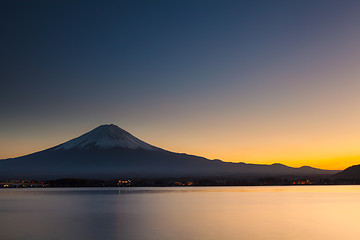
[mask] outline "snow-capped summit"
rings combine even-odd
[[[65,150],[72,149],[85,149],[93,146],[102,149],[107,149],[117,147],[127,148],[132,149],[137,149],[154,150],[159,149],[151,145],[146,143],[135,137],[126,131],[115,125],[111,124],[107,125],[102,125],[94,129],[93,130],[78,137],[55,147],[55,150],[59,150],[61,149]]]

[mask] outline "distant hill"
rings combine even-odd
[[[348,179],[359,178],[360,180],[360,165],[355,165],[345,169],[345,170],[335,174],[334,177],[335,178],[339,178]]]
[[[54,147],[38,152],[20,157],[3,160],[0,161],[0,179],[18,178],[39,179],[51,179],[68,177],[97,178],[140,177],[181,177],[208,176],[251,177],[278,176],[289,175],[293,176],[326,175],[338,173],[338,171],[323,170],[310,167],[293,168],[280,164],[265,165],[253,164],[224,162],[220,160],[211,160],[201,157],[186,154],[171,152],[154,146],[144,142],[117,126],[112,125],[102,125],[79,137]]]

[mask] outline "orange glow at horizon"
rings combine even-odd
[[[360,143],[358,143],[356,133],[352,138],[348,135],[346,140],[330,138],[315,138],[311,141],[304,138],[285,136],[269,139],[263,136],[261,139],[254,136],[244,134],[242,140],[233,135],[222,134],[214,132],[210,138],[205,133],[199,132],[191,137],[185,137],[186,133],[183,132],[184,135],[179,134],[178,138],[174,138],[164,141],[165,136],[158,135],[157,138],[143,138],[140,133],[134,135],[143,140],[161,148],[171,151],[205,157],[209,159],[219,159],[226,162],[241,162],[257,164],[268,164],[279,163],[293,167],[309,166],[317,168],[333,170],[342,170],[353,165],[360,164]],[[38,139],[29,139],[25,138],[8,147],[7,152],[2,152],[1,159],[21,156],[49,148],[76,136],[62,136],[63,141],[58,141],[54,135],[45,145],[40,136]],[[21,151],[19,151],[18,144],[22,146]],[[187,141],[180,141],[185,138],[187,138]]]

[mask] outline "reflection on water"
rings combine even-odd
[[[37,240],[58,239],[118,239],[175,240],[192,239],[196,240],[223,239],[234,239],[258,240],[268,239],[284,240],[325,239],[329,240],[346,239],[357,239],[360,234],[360,186],[291,186],[287,187],[205,187],[167,188],[114,188],[22,189],[0,189],[0,240],[17,239]]]

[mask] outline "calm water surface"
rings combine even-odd
[[[250,240],[307,240],[311,239],[342,240],[358,240],[360,235],[360,186],[290,186],[286,187],[205,187],[167,188],[88,188],[46,189],[0,189],[0,240],[20,239],[33,240],[85,240],[100,239],[109,240],[113,239],[160,240],[209,240],[213,239]]]

